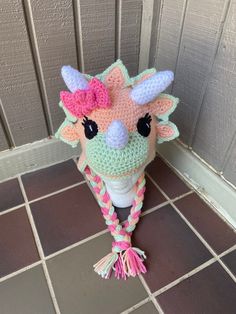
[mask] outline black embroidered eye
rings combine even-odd
[[[95,121],[88,119],[89,118],[85,116],[83,120],[82,124],[84,127],[84,131],[86,138],[91,139],[97,135],[98,131],[98,127]]]
[[[137,129],[140,134],[145,137],[148,137],[149,133],[150,135],[151,127],[151,121],[152,121],[151,117],[149,113],[148,112],[145,116],[139,119],[137,125]]]

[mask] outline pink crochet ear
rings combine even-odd
[[[158,137],[163,138],[168,138],[174,135],[174,130],[168,125],[162,125],[158,124],[156,128],[157,128],[157,133]]]
[[[115,67],[109,72],[105,78],[105,84],[108,88],[112,89],[119,88],[123,87],[125,84],[125,79],[124,75],[121,70],[119,66]]]
[[[64,127],[61,131],[61,137],[66,140],[72,142],[77,141],[79,140],[79,136],[75,128],[76,127],[70,126],[72,125],[68,125]]]
[[[159,122],[156,126],[156,130],[157,134],[158,143],[163,143],[163,142],[172,140],[179,136],[179,133],[177,128],[175,124],[169,121],[161,121],[163,122]]]
[[[158,117],[159,117],[164,120],[167,120],[169,115],[174,111],[179,101],[179,99],[170,95],[166,94],[160,94],[157,99],[152,102],[151,105],[151,109],[152,113]]]
[[[64,142],[72,146],[72,147],[76,147],[79,142],[79,136],[78,129],[74,123],[70,121],[66,118],[65,120],[59,128],[55,135],[56,138],[60,139]]]

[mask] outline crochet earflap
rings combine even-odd
[[[62,71],[62,76],[69,90],[60,93],[60,106],[64,110],[66,117],[56,134],[57,137],[75,148],[80,142],[82,150],[78,164],[79,170],[83,172],[90,183],[101,209],[102,214],[111,234],[114,239],[111,252],[94,265],[94,269],[102,278],[109,278],[114,271],[115,277],[125,279],[130,276],[134,276],[147,272],[144,264],[145,254],[141,249],[132,246],[132,234],[140,218],[145,190],[144,168],[155,158],[156,144],[174,139],[179,135],[177,127],[169,120],[169,116],[176,108],[178,99],[163,92],[173,80],[173,73],[169,71],[158,72],[154,69],[148,69],[133,78],[129,77],[128,71],[119,59],[102,73],[94,77],[83,74],[69,66],[63,66]],[[114,206],[123,207],[131,206],[130,213],[126,221],[121,224],[117,216]]]

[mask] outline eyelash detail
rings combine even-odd
[[[90,140],[96,136],[98,132],[98,127],[95,121],[92,120],[85,116],[83,120],[82,124],[84,127],[84,131],[86,138]]]
[[[148,137],[151,131],[151,123],[152,119],[149,113],[146,113],[145,116],[139,119],[137,125],[137,129],[140,135],[142,135],[144,137]]]

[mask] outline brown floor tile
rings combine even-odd
[[[181,276],[195,268],[212,257],[208,251],[200,241],[170,205],[167,205],[146,216],[142,217],[134,233],[134,245],[145,251],[147,256],[146,264],[149,271],[144,276],[151,290],[155,291],[175,280]]]
[[[37,261],[39,258],[37,250],[25,208],[21,208],[14,211],[0,216],[0,277],[4,276],[17,270],[33,263]]]
[[[189,221],[217,253],[221,253],[235,244],[236,244],[236,233],[205,203],[198,195],[194,193],[179,200],[175,202],[175,204],[181,212]]]
[[[51,299],[46,282],[43,271],[40,265],[31,269],[26,271],[5,281],[0,284],[0,294],[1,314],[53,314],[55,313]]]
[[[143,206],[142,211],[145,211],[154,207],[166,201],[166,199],[155,186],[152,182],[147,176],[146,178],[146,188],[144,202]],[[130,212],[130,207],[126,208],[117,208],[116,206],[116,211],[120,220],[121,221],[126,220]]]
[[[223,261],[235,276],[236,276],[236,250],[234,250],[234,251],[228,254],[222,258]]]
[[[99,207],[90,190],[86,184],[83,184],[79,186],[36,202],[30,205],[45,254],[48,255],[54,252],[94,234],[106,228],[106,226]]]
[[[229,276],[218,263],[215,263],[191,277],[185,280],[176,286],[165,292],[159,296],[157,298],[162,308],[166,314],[200,313],[215,314],[221,313],[234,314],[236,307],[236,285]]]
[[[24,203],[24,201],[20,188],[19,184],[17,179],[11,179],[13,180],[6,181],[2,183],[0,183],[0,211],[3,211],[10,208]]]
[[[108,314],[119,313],[144,299],[147,295],[141,283],[138,278],[129,279],[125,281],[112,278],[108,280],[103,279],[93,271],[93,264],[111,251],[111,245],[112,239],[110,235],[106,234],[77,247],[47,261],[47,264],[61,312],[67,314],[76,314],[80,313],[87,314],[101,313]]]
[[[73,160],[69,160],[34,172],[26,174],[22,176],[22,180],[25,188],[28,199],[32,200],[47,194],[51,193],[68,186],[84,180],[83,176],[81,174],[78,170]]]
[[[130,211],[131,207],[121,208],[115,207],[115,210],[117,214],[118,218],[120,221],[121,222],[127,219],[130,213]]]
[[[158,312],[156,308],[154,306],[152,302],[149,302],[145,304],[132,312],[134,314],[157,314]]]
[[[156,157],[154,161],[147,167],[147,172],[155,181],[160,187],[170,198],[174,198],[187,192],[190,190],[186,184],[175,174],[171,168],[166,165],[161,158],[157,157]]]

